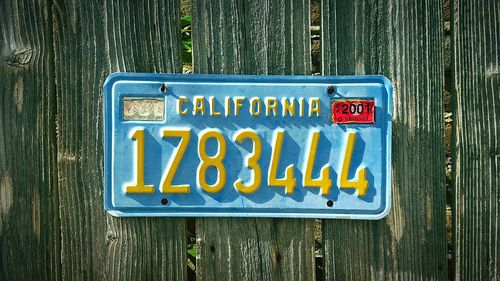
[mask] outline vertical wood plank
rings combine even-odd
[[[236,1],[213,1],[193,0],[192,5],[193,27],[193,49],[194,71],[199,73],[250,74],[309,74],[311,70],[309,22],[309,1],[305,0],[286,1],[282,0]],[[313,220],[296,219],[214,218],[196,219],[196,231],[199,250],[197,262],[197,280],[315,280]]]
[[[454,135],[455,145],[453,154],[455,179],[454,184],[454,217],[455,271],[457,280],[500,280],[500,209],[499,168],[500,150],[499,146],[500,108],[500,2],[495,0],[475,1],[464,1],[456,0],[454,10],[454,22],[452,33],[454,45],[454,64],[456,99],[456,105],[453,110],[454,122]]]
[[[61,262],[59,253],[60,229],[57,186],[57,168],[55,155],[56,147],[55,122],[56,110],[51,23],[51,8],[43,1],[0,1],[0,8],[0,280],[57,280]]]
[[[444,123],[442,99],[443,87],[443,45],[442,0],[412,1],[397,0],[385,1],[372,1],[366,0],[348,1],[322,0],[323,71],[325,75],[344,74],[382,74],[388,77],[394,85],[392,165],[392,209],[387,218],[379,221],[323,221],[325,280],[443,280],[447,278],[447,264],[445,222],[445,191],[443,127]]]
[[[63,262],[62,279],[84,280],[186,280],[185,219],[151,218],[114,218],[103,211],[103,162],[102,85],[107,75],[114,71],[159,72],[180,72],[180,14],[179,1],[70,1],[54,0],[54,40],[58,118],[57,123],[58,142],[57,153],[59,176],[59,195],[61,207],[61,258]]]

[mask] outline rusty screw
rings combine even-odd
[[[160,89],[161,92],[165,93],[167,91],[167,87],[165,83],[162,83]]]
[[[335,87],[333,85],[329,85],[331,86],[328,86],[327,91],[329,95],[332,95],[335,91]]]

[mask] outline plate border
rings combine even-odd
[[[336,76],[298,76],[276,75],[233,75],[211,74],[181,74],[137,73],[114,72],[107,77],[103,85],[103,97],[104,101],[102,105],[103,114],[104,152],[104,173],[103,182],[105,190],[103,195],[105,212],[117,217],[262,217],[285,218],[310,218],[333,219],[349,219],[378,220],[386,217],[391,208],[392,188],[392,106],[393,85],[389,79],[381,75],[358,75]],[[128,212],[115,208],[111,201],[111,139],[111,124],[106,123],[107,118],[111,119],[111,110],[107,111],[106,106],[112,98],[114,84],[120,81],[138,81],[166,82],[170,80],[177,82],[227,82],[236,83],[240,82],[251,83],[264,83],[268,82],[277,83],[283,82],[302,83],[321,83],[330,84],[355,83],[361,80],[365,83],[377,83],[384,86],[387,97],[389,121],[387,125],[386,152],[386,180],[387,186],[385,204],[379,213],[365,214],[340,214],[291,212],[283,213],[256,212],[246,213],[218,212],[204,213],[182,212],[158,212],[157,209],[145,208],[140,211]]]

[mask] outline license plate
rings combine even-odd
[[[116,216],[266,217],[380,219],[388,213],[391,204],[391,127],[392,85],[384,76],[257,76],[150,74],[116,73],[109,76],[104,85],[105,190],[104,195],[104,206],[107,212]]]

